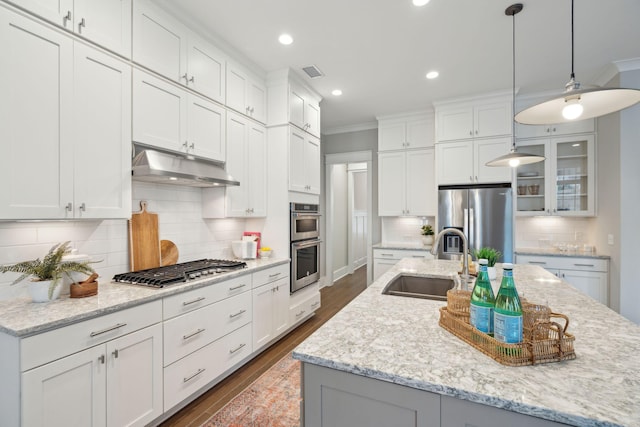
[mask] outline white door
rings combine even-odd
[[[133,52],[132,57],[133,61],[146,67],[172,80],[186,84],[185,80],[187,57],[187,29],[172,17],[153,4],[150,0],[135,0],[134,4],[133,17]]]
[[[15,1],[15,3],[41,17],[58,25],[65,27],[71,31],[72,28],[74,0],[59,0],[55,1],[47,0],[22,0],[20,1]]]
[[[307,172],[305,162],[305,144],[306,144],[304,132],[291,127],[290,127],[289,150],[290,161],[289,170],[289,190],[294,191],[306,192],[307,182],[306,183]]]
[[[473,108],[470,106],[464,107],[444,108],[438,111],[437,115],[438,133],[438,140],[441,141],[473,138]]]
[[[474,153],[473,140],[468,141],[452,142],[436,144],[436,157],[437,165],[438,185],[449,184],[468,184],[473,182],[474,162]]]
[[[250,210],[250,216],[257,217],[265,217],[267,213],[267,144],[266,131],[264,126],[251,123],[248,129],[247,148],[246,152],[247,162],[247,171],[246,184],[248,184],[248,206]]]
[[[184,150],[187,142],[186,116],[187,112],[187,93],[182,89],[165,81],[139,70],[134,70],[133,75],[133,140],[150,145],[175,151]]]
[[[574,286],[579,290],[601,303],[607,305],[608,301],[607,290],[607,281],[608,283],[607,273],[599,272],[587,272],[568,270],[562,270],[560,273],[562,279]]]
[[[302,93],[297,86],[291,85],[289,96],[289,122],[294,125],[302,129],[304,128],[305,122],[305,116],[304,112],[306,101]]]
[[[275,287],[273,295],[273,336],[277,336],[286,331],[289,325],[289,306],[290,284],[288,278],[283,278],[271,285]]]
[[[107,363],[107,426],[119,427],[126,426],[144,426],[163,413],[163,401],[162,324],[157,324],[111,341],[106,344]]]
[[[61,427],[78,426],[97,427],[106,425],[106,410],[105,406],[106,374],[107,365],[105,364],[104,345],[100,345],[80,352],[25,372],[22,376],[22,427]]]
[[[320,156],[321,158],[320,149],[320,140],[311,136],[306,136],[304,160],[307,176],[306,181],[308,186],[307,191],[314,194],[320,194]]]
[[[512,124],[513,120],[511,112],[511,106],[509,102],[498,103],[476,106],[474,109],[474,137],[488,137],[493,136],[508,135],[512,133]]]
[[[319,104],[312,99],[307,99],[305,106],[305,120],[308,125],[306,131],[317,137],[320,137],[320,109]]]
[[[419,120],[411,120],[406,123],[406,132],[407,134],[406,139],[408,144],[406,148],[424,148],[433,146],[434,142],[434,134],[433,123],[427,119],[423,119]]]
[[[74,44],[75,83],[74,100],[74,147],[75,155],[74,180],[75,216],[82,218],[124,218],[129,216],[131,211],[131,66],[113,58],[113,57],[79,43]],[[98,160],[100,167],[95,167]]]
[[[247,96],[247,78],[245,74],[231,63],[227,63],[226,76],[226,103],[227,107],[231,108],[243,114],[248,115],[248,111],[246,102]]]
[[[420,216],[433,215],[437,212],[437,194],[435,182],[435,166],[433,149],[411,151],[406,153],[406,200],[407,214]]]
[[[248,124],[246,119],[234,113],[227,113],[227,155],[226,170],[232,177],[240,182],[240,186],[226,186],[226,215],[232,217],[243,217],[247,215],[249,193],[248,188],[247,175],[248,177],[246,153],[248,130]]]
[[[247,94],[248,95],[247,104],[250,109],[250,116],[254,119],[262,123],[266,123],[266,88],[261,84],[255,81],[252,80],[248,81]]]
[[[131,26],[132,0],[75,0],[74,4],[73,31],[108,49],[112,50],[128,58],[131,56]]]
[[[217,50],[210,44],[204,41],[192,34],[189,38],[188,61],[188,76],[187,85],[194,90],[218,102],[225,103],[225,69],[226,61],[222,53]]]
[[[398,216],[406,214],[406,193],[405,152],[388,152],[378,154],[378,190],[379,216]]]
[[[275,288],[272,283],[253,289],[253,351],[257,350],[270,341],[273,336],[274,326],[273,309]]]
[[[492,167],[486,166],[486,163],[509,152],[511,140],[508,136],[503,138],[495,138],[484,140],[475,140],[474,145],[474,155],[476,166],[476,170],[474,176],[474,181],[480,183],[511,182],[512,168],[508,167]]]
[[[73,45],[70,38],[26,18],[16,15],[4,8],[0,8],[0,37],[3,53],[0,57],[0,138],[3,150],[0,160],[0,178],[3,183],[3,189],[0,193],[0,219],[26,219],[71,218],[73,209],[66,211],[66,205],[73,202],[73,156],[72,137],[73,65]]]
[[[381,125],[379,129],[379,150],[382,151],[388,150],[403,149],[407,140],[406,127],[404,122],[400,122],[398,123],[392,123]]]
[[[217,104],[195,95],[188,94],[188,110],[187,114],[188,126],[187,139],[189,151],[199,156],[222,162],[226,161],[226,141],[225,134],[226,110]]]

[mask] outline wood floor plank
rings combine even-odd
[[[332,317],[366,288],[366,266],[363,266],[350,275],[344,277],[337,281],[331,286],[321,289],[321,306],[311,318],[258,355],[250,361],[161,424],[162,427],[196,427],[200,425],[253,382],[261,375]]]

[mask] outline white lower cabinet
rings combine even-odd
[[[162,372],[162,324],[153,325],[24,372],[22,376],[22,426],[115,426],[144,426],[163,413],[162,398],[163,393]]]
[[[298,323],[312,315],[321,305],[321,298],[317,287],[312,288],[310,287],[308,295],[304,295],[300,301],[290,306],[289,311],[289,324],[293,325]],[[302,290],[297,292],[303,292]]]
[[[531,255],[516,255],[516,263],[523,264],[537,265],[542,267],[602,304],[608,305],[608,295],[609,291],[608,280],[608,272],[609,260],[600,258],[574,257],[565,256],[559,257]]]
[[[397,262],[403,258],[411,257],[414,258],[433,259],[435,257],[430,253],[429,249],[425,249],[421,250],[417,249],[408,250],[404,249],[395,249],[373,248],[373,254],[374,262],[373,279],[376,280],[383,274],[393,267]]]
[[[254,320],[253,329],[253,345],[254,351],[259,349],[269,343],[277,336],[288,329],[289,323],[289,290],[290,286],[288,278],[282,278],[253,289],[253,316]]]

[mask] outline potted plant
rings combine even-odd
[[[434,232],[432,226],[428,224],[421,226],[422,241],[425,246],[434,244],[433,243],[434,235]]]
[[[493,248],[489,247],[483,247],[472,252],[476,260],[487,259],[488,263],[488,273],[490,280],[496,279],[496,274],[495,265],[499,260],[501,256],[501,252]]]
[[[21,262],[16,264],[1,266],[0,271],[2,273],[11,272],[22,273],[12,284],[16,284],[28,277],[31,277],[28,288],[34,302],[45,302],[57,299],[60,293],[60,287],[62,276],[65,274],[69,275],[72,272],[77,272],[89,275],[95,273],[93,269],[90,265],[90,261],[63,261],[62,258],[71,252],[70,243],[68,241],[53,246],[42,260],[39,258],[35,260]]]

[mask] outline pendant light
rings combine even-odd
[[[517,152],[515,142],[515,121],[512,119],[512,146],[510,152],[486,163],[486,166],[497,167],[502,167],[506,166],[511,167],[516,167],[520,165],[540,162],[546,159],[545,157],[531,154]],[[513,31],[512,40],[512,106],[514,112],[515,110],[515,15],[524,9],[522,3],[516,3],[505,9],[505,15],[513,17],[512,33]]]
[[[640,102],[640,90],[624,88],[602,88],[580,89],[580,83],[575,80],[574,67],[574,0],[571,0],[571,73],[569,82],[565,85],[565,92],[560,96],[528,108],[516,114],[515,121],[524,124],[555,124],[587,119],[604,115],[618,111]]]

